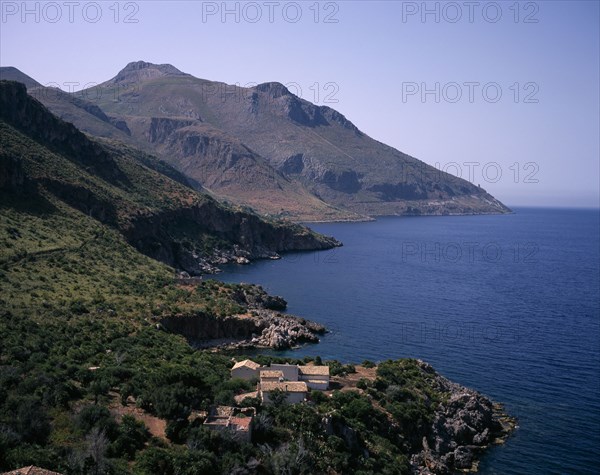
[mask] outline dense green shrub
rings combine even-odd
[[[106,407],[95,405],[90,405],[83,407],[77,416],[76,421],[77,427],[81,430],[83,434],[88,434],[94,427],[105,433],[110,440],[114,440],[118,434],[118,425],[111,413]]]
[[[143,422],[136,420],[132,415],[124,415],[117,431],[117,436],[112,445],[112,452],[116,457],[120,457],[124,456],[131,460],[133,459],[137,451],[142,449],[150,437],[149,433]]]
[[[13,402],[16,407],[14,422],[14,427],[22,440],[28,443],[44,445],[51,431],[50,419],[47,413],[39,401],[33,398],[24,398]]]

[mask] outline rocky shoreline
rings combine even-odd
[[[325,327],[315,322],[291,315],[283,314],[269,310],[257,310],[252,317],[260,333],[253,334],[251,338],[241,341],[222,344],[215,347],[218,350],[230,350],[253,349],[262,348],[267,349],[283,350],[293,348],[306,343],[319,343],[319,336],[327,332]]]
[[[437,408],[427,436],[423,437],[422,450],[412,456],[411,461],[412,473],[422,475],[447,475],[459,472],[476,472],[478,468],[478,461],[483,452],[492,445],[502,444],[517,427],[516,419],[504,413],[502,405],[495,403],[478,392],[455,383],[440,375],[427,363],[418,361],[422,370],[433,375],[439,391],[446,396],[445,402],[440,404]]]
[[[163,317],[158,323],[159,327],[183,335],[197,348],[212,348],[216,350],[228,350],[266,348],[281,350],[292,348],[307,343],[319,343],[319,337],[328,331],[323,325],[300,317],[282,313],[287,307],[287,302],[282,297],[269,295],[261,286],[244,284],[232,295],[233,299],[247,309],[244,314],[232,315],[225,317],[217,317],[201,313]],[[197,278],[180,276],[179,280],[183,283],[195,283]]]
[[[193,255],[195,267],[194,275],[213,275],[222,272],[219,266],[230,264],[249,265],[253,259],[269,259],[276,260],[281,259],[281,256],[275,252],[264,250],[254,254],[242,248],[238,245],[234,245],[231,249],[215,249],[211,254],[201,256],[197,255]],[[191,277],[187,272],[184,271],[179,275],[184,278]]]
[[[422,440],[412,447],[410,463],[412,473],[422,475],[448,475],[460,472],[477,472],[479,458],[490,446],[503,443],[517,427],[517,420],[503,412],[503,407],[478,392],[451,381],[440,375],[428,363],[418,360],[419,369],[433,380],[434,390],[442,396],[442,401],[435,410],[430,426],[424,430]],[[202,314],[165,317],[160,322],[160,327],[186,336],[194,347],[219,351],[266,349],[285,350],[307,343],[319,343],[319,336],[327,332],[324,326],[306,319],[283,313],[288,303],[281,297],[268,295],[260,286],[243,284],[232,297],[247,309],[246,313],[224,317],[214,317]]]

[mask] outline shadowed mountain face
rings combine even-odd
[[[244,257],[255,258],[274,257],[277,252],[332,248],[340,244],[333,239],[319,235],[300,225],[264,219],[255,214],[222,205],[210,197],[191,188],[185,176],[155,157],[114,141],[91,139],[71,124],[61,120],[28,94],[22,83],[0,80],[0,194],[2,206],[21,201],[32,202],[36,210],[66,210],[82,219],[92,219],[118,232],[132,245],[146,255],[192,273],[200,272],[203,259],[217,249],[238,252]]]
[[[116,138],[157,154],[187,176],[219,197],[254,208],[263,213],[299,220],[325,220],[356,219],[362,216],[405,214],[414,215],[501,213],[510,211],[504,205],[480,188],[466,181],[440,171],[371,138],[359,130],[341,114],[328,107],[319,107],[292,94],[281,84],[274,82],[244,88],[203,80],[181,72],[172,66],[137,62],[128,65],[112,79],[76,96],[90,105],[69,101],[55,92],[52,99],[39,97],[50,108],[88,133]],[[101,114],[90,106],[98,106]]]
[[[25,74],[16,68],[12,67],[0,67],[0,80],[7,80],[20,82],[25,84],[26,88],[31,89],[43,86],[42,85],[29,76]]]

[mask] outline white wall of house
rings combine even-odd
[[[303,381],[306,382],[307,386],[312,389],[323,390],[328,390],[330,378],[329,374],[304,374],[300,370],[299,377],[299,381]]]
[[[302,382],[303,381],[307,384],[308,388],[316,390],[327,390],[329,386],[329,382],[328,377],[325,381],[325,379],[318,379],[320,380],[314,379],[309,380],[307,379],[302,379]]]
[[[293,404],[302,402],[306,399],[307,393],[303,392],[294,392],[292,393],[288,393],[286,401],[289,403]]]
[[[307,396],[307,392],[287,392],[286,402],[290,404],[294,404],[303,402]],[[262,399],[263,403],[267,404],[271,402],[270,397],[270,392],[262,392]]]
[[[280,364],[271,364],[268,370],[282,371],[285,379],[289,381],[298,381],[298,365]]]

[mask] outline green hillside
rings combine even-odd
[[[15,83],[3,82],[0,91],[2,130],[2,147],[0,151],[7,182],[4,187],[7,192],[28,195],[35,195],[47,200],[54,198],[90,217],[119,231],[128,242],[147,255],[192,273],[199,272],[202,257],[207,257],[217,247],[223,250],[237,249],[245,257],[254,258],[274,256],[278,252],[329,248],[339,244],[333,239],[318,235],[303,226],[276,221],[267,221],[248,211],[219,204],[214,199],[191,188],[185,177],[164,163],[144,153],[116,142],[95,142],[71,125],[55,117],[38,102],[26,94],[25,88]]]
[[[317,406],[263,408],[256,431],[259,443],[246,444],[202,428],[200,423],[187,421],[193,411],[206,410],[212,403],[232,404],[234,394],[252,389],[247,383],[229,380],[230,358],[210,352],[194,351],[182,337],[164,332],[155,325],[162,316],[178,313],[223,316],[248,311],[233,296],[240,287],[208,281],[190,287],[176,284],[173,269],[139,252],[121,233],[139,216],[192,203],[214,203],[173,180],[138,163],[124,150],[120,155],[103,145],[102,168],[73,152],[94,144],[75,143],[81,137],[71,129],[69,141],[61,142],[60,126],[46,136],[53,121],[45,116],[45,131],[28,130],[38,141],[9,125],[5,115],[0,122],[0,162],[2,173],[0,207],[0,471],[33,464],[68,474],[173,474],[278,473],[286,466],[298,473],[327,473],[330,467],[340,472],[361,466],[364,473],[406,473],[408,459],[380,437],[379,431],[387,432],[385,415],[369,408],[366,396],[341,396]],[[153,436],[140,418],[116,415],[125,408],[133,408],[166,424],[166,439]],[[319,425],[320,416],[345,407],[335,421],[336,437]],[[0,83],[0,98],[23,92],[12,84]],[[365,428],[364,418],[379,414],[377,430]],[[341,432],[361,430],[361,436],[345,442]],[[374,448],[367,463],[361,454],[368,447]],[[162,184],[161,193],[150,188]]]
[[[440,377],[426,364],[412,360],[381,363],[377,369],[365,362],[368,378],[353,378],[355,367],[328,361],[331,371],[348,390],[335,390],[328,396],[313,390],[308,404],[262,406],[258,400],[249,400],[257,409],[252,444],[203,428],[203,412],[215,404],[234,405],[234,396],[254,389],[252,383],[229,379],[232,357],[215,352],[194,350],[182,336],[167,332],[161,322],[165,317],[207,317],[220,322],[235,314],[251,318],[256,309],[240,296],[262,292],[257,286],[225,284],[211,280],[193,281],[178,279],[176,269],[193,267],[194,257],[225,249],[252,257],[268,256],[280,251],[327,248],[340,244],[299,225],[266,220],[243,210],[224,206],[189,187],[184,176],[153,157],[115,142],[93,140],[31,98],[20,83],[0,81],[0,472],[34,464],[66,475],[331,474],[409,474],[413,454],[417,464],[432,464],[431,451],[423,452],[423,437],[443,448],[434,454],[444,467],[455,465],[452,431],[439,445],[435,422],[441,413],[460,429],[467,421],[475,427],[461,440],[462,468],[470,466],[471,452],[463,446],[486,446],[500,429],[488,400]],[[257,360],[266,365],[272,358],[258,355]],[[456,401],[444,409],[441,403]]]

